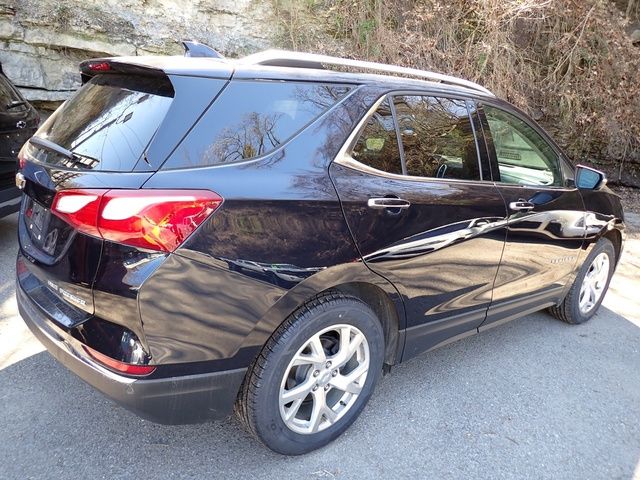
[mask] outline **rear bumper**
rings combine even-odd
[[[104,368],[95,362],[85,354],[81,343],[67,334],[50,320],[28,297],[18,282],[17,287],[17,297],[20,314],[31,331],[57,360],[82,379],[113,400],[142,417],[158,423],[171,424],[193,423],[227,417],[232,411],[237,394],[246,372],[246,368],[227,371],[158,379],[135,379],[119,375]]]

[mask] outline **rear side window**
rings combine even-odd
[[[345,86],[295,82],[235,81],[228,85],[191,132],[187,136],[162,168],[173,169],[206,166],[236,162],[261,156],[267,154],[285,142],[335,104],[349,91],[350,87]]]
[[[384,172],[396,174],[402,174],[402,165],[397,140],[397,136],[393,117],[389,105],[388,100],[385,100],[371,117],[367,121],[364,128],[352,150],[351,155],[354,159],[367,166]]]
[[[480,180],[479,164],[474,134],[465,101],[461,100],[428,96],[415,95],[394,97],[394,103],[406,164],[407,174],[411,176],[445,178],[472,180]]]
[[[36,135],[53,142],[73,152],[77,158],[71,160],[43,150],[34,155],[36,159],[43,162],[72,168],[111,171],[131,171],[145,150],[165,116],[172,102],[174,93],[171,83],[167,77],[154,77],[115,75],[98,75],[86,84],[48,119]]]

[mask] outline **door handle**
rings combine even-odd
[[[368,207],[374,209],[406,209],[410,207],[411,203],[405,199],[382,197],[384,198],[372,198],[368,199],[367,204]]]
[[[526,201],[522,200],[518,200],[510,203],[509,208],[514,211],[528,211],[532,210],[536,207],[533,203]]]

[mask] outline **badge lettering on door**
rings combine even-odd
[[[572,262],[577,258],[574,256],[565,256],[563,257],[558,257],[551,260],[551,263],[554,264],[565,263]]]

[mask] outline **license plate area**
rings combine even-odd
[[[33,244],[41,249],[44,245],[47,239],[49,224],[51,220],[51,214],[49,209],[41,205],[30,197],[26,197],[26,203],[24,213],[24,218],[28,233]]]

